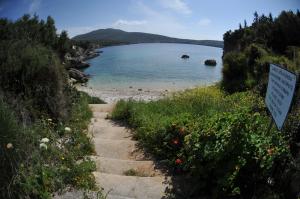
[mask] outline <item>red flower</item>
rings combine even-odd
[[[181,165],[183,161],[182,160],[178,158],[178,159],[175,160],[175,163],[179,165],[180,163]]]
[[[179,143],[179,142],[178,138],[176,138],[172,140],[172,143],[176,145],[180,144]]]

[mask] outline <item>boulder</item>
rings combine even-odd
[[[189,57],[190,56],[185,54],[180,57],[183,59],[188,59]]]
[[[90,66],[90,64],[81,60],[83,59],[80,57],[76,58],[69,59],[69,63],[70,62],[72,68],[81,69],[85,68]]]
[[[76,80],[78,82],[82,83],[86,83],[88,81],[89,77],[89,76],[84,73],[83,72],[78,70],[74,68],[70,68],[68,72],[69,72],[70,79],[71,78],[72,78]]]
[[[205,60],[205,63],[204,61],[205,65],[212,66],[216,66],[217,63],[216,60],[212,59],[207,59],[209,60]]]

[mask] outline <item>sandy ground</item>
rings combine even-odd
[[[83,91],[87,93],[92,96],[98,97],[108,103],[111,103],[119,101],[120,99],[129,100],[129,99],[140,100],[148,101],[157,100],[162,98],[168,95],[171,95],[172,92],[177,91],[178,91],[178,89],[174,90],[160,90],[138,88],[118,89],[105,89],[95,88],[84,86],[77,85],[76,88],[81,91]]]

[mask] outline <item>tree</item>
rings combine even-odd
[[[244,20],[244,28],[247,28],[247,22],[248,21]]]

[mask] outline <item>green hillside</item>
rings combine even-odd
[[[223,41],[209,40],[199,40],[181,39],[164,36],[155,34],[144,33],[138,32],[128,32],[117,29],[114,29],[110,28],[108,29],[101,29],[97,30],[84,34],[73,37],[74,40],[81,41],[117,41],[121,43],[126,43],[130,44],[135,43],[179,43],[192,44],[210,46],[223,48]]]

